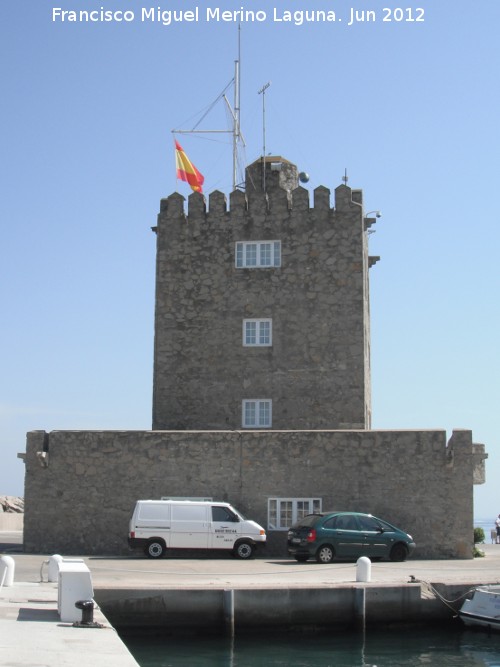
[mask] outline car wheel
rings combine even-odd
[[[318,563],[326,564],[330,563],[334,560],[335,554],[334,548],[330,545],[323,545],[317,550],[316,555],[316,559]]]
[[[308,560],[309,556],[307,555],[297,555],[294,557],[297,562],[305,562]]]
[[[398,543],[393,546],[390,553],[390,560],[393,561],[401,562],[406,560],[408,553],[406,546],[402,543]]]
[[[145,553],[147,557],[157,559],[162,557],[165,555],[166,549],[165,544],[160,540],[154,539],[149,541],[146,547]]]
[[[254,550],[254,546],[249,542],[240,542],[234,548],[233,552],[235,556],[241,559],[249,559],[253,556]]]

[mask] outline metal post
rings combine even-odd
[[[234,89],[234,102],[233,125],[233,190],[236,190],[237,180],[238,154],[238,143],[240,139],[240,76],[241,54],[241,23],[238,27],[238,58],[235,62]]]
[[[355,624],[358,630],[359,630],[364,634],[365,630],[366,618],[366,590],[364,586],[355,589]]]
[[[266,153],[266,143],[265,120],[265,92],[270,86],[272,82],[267,82],[258,92],[258,94],[262,94],[262,104],[263,126],[263,144],[262,167],[262,187],[264,194],[266,191],[266,174],[265,176],[266,168],[265,170],[266,165],[265,161]]]
[[[231,638],[234,637],[235,630],[234,615],[234,589],[223,590],[223,604],[224,620],[225,624],[226,632]]]

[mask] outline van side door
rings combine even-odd
[[[217,549],[232,549],[240,531],[239,521],[239,517],[231,511],[228,507],[213,505],[211,509],[210,542],[210,548]]]
[[[206,505],[199,505],[187,503],[183,504],[172,504],[170,543],[170,548],[191,548],[195,549],[208,547],[209,513],[210,507]]]

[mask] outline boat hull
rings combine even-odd
[[[496,629],[500,630],[500,586],[477,587],[471,600],[465,600],[459,612],[459,616],[466,625],[471,626],[478,626],[490,629]]]

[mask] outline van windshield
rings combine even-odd
[[[239,518],[241,521],[245,521],[246,519],[246,517],[240,512],[233,507],[231,505],[231,511],[235,513]]]

